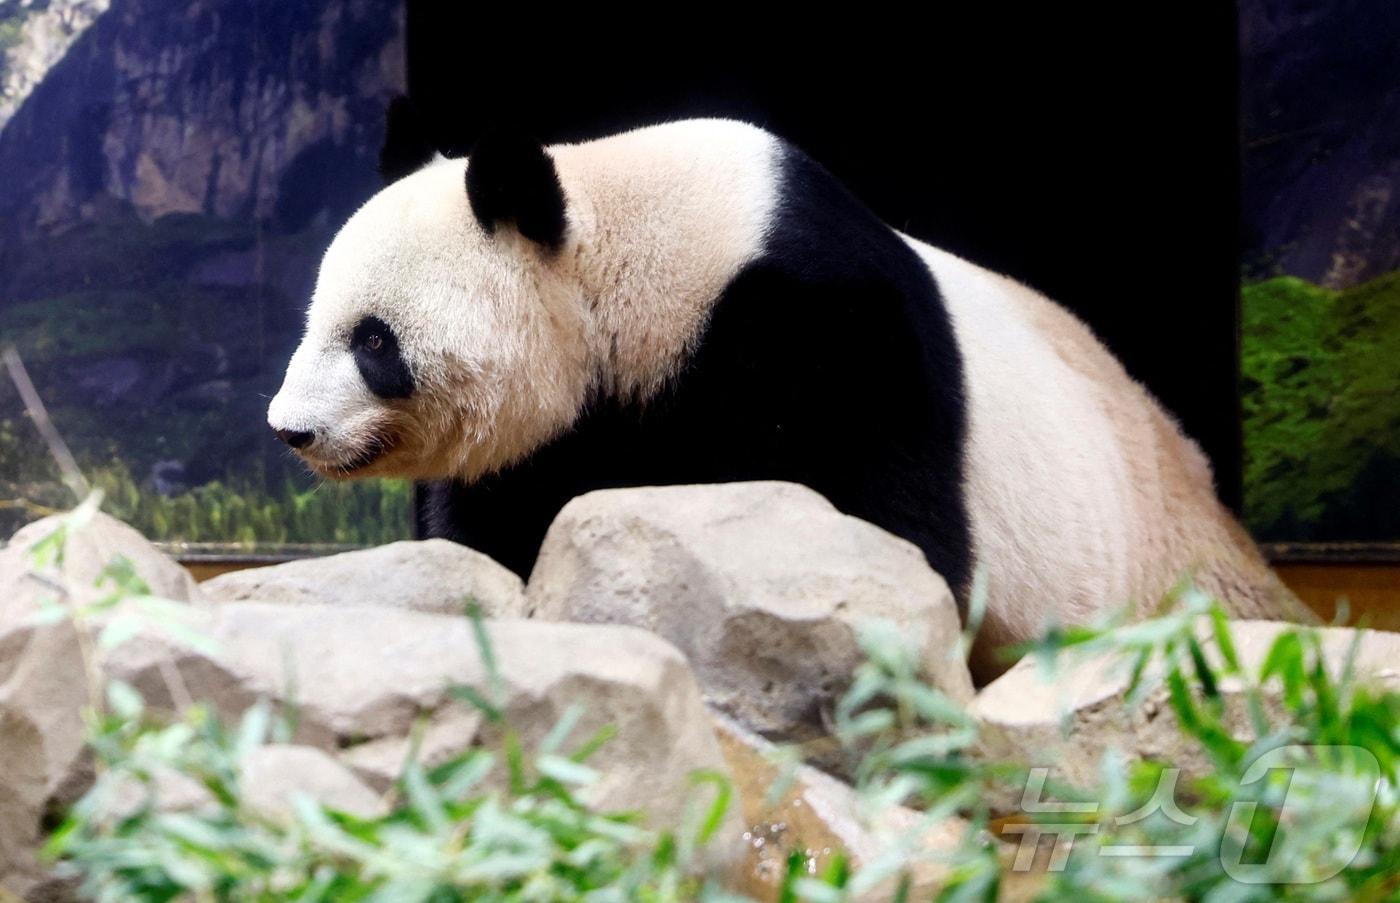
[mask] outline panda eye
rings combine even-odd
[[[402,343],[392,326],[373,315],[363,317],[351,331],[348,348],[367,387],[374,394],[385,399],[408,399],[416,389],[413,374],[401,353]]]

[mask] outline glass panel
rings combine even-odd
[[[1400,6],[1386,0],[1367,0],[1345,14],[1303,4],[1241,4],[1243,133],[1244,137],[1243,402],[1246,457],[1246,518],[1259,539],[1280,542],[1392,543],[1400,540],[1400,241],[1400,59],[1393,37],[1400,32]]]
[[[400,0],[218,0],[174,5],[147,0],[0,0],[0,238],[0,344],[15,344],[60,430],[91,480],[107,490],[110,511],[157,540],[238,545],[383,542],[410,534],[410,488],[404,483],[317,484],[271,435],[264,413],[296,342],[319,258],[338,224],[377,188],[376,162],[384,107],[403,87],[403,26]],[[8,378],[0,378],[0,527],[7,531],[47,507],[71,503]]]

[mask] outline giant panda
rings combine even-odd
[[[987,608],[972,665],[983,681],[1003,667],[992,650],[1037,635],[1048,622],[1078,623],[1131,602],[1149,605],[1188,572],[1240,617],[1307,618],[1218,499],[1202,452],[1078,319],[1034,290],[891,229],[805,153],[756,126],[718,119],[676,121],[582,143],[544,146],[509,133],[485,136],[465,159],[438,156],[401,105],[391,111],[387,185],[346,222],[324,255],[301,340],[269,409],[269,424],[317,474],[330,479],[388,476],[438,482],[428,495],[426,531],[479,549],[526,576],[553,516],[574,495],[605,487],[764,479],[805,483],[841,509],[913,542],[965,605],[975,571],[985,570]]]

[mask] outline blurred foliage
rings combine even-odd
[[[1182,756],[1199,765],[1153,758],[1126,762],[1116,750],[1105,750],[1099,786],[1063,798],[1092,802],[1099,830],[1077,839],[1065,871],[1055,873],[1041,901],[1187,900],[1239,903],[1271,901],[1393,901],[1400,892],[1400,718],[1400,694],[1371,678],[1359,681],[1354,671],[1359,632],[1344,655],[1326,655],[1319,632],[1298,627],[1280,631],[1256,665],[1247,664],[1221,604],[1188,587],[1181,592],[1175,613],[1140,623],[1104,629],[1073,629],[1040,646],[1041,655],[1114,655],[1132,675],[1125,701],[1134,709],[1155,692],[1163,692],[1182,739]],[[1064,812],[1038,816],[1042,821],[1065,822]],[[1180,852],[1123,855],[1131,850]]]
[[[1037,657],[1048,680],[1076,661],[1117,662],[1128,679],[1123,718],[1152,698],[1169,710],[1179,737],[1166,747],[1178,751],[1184,761],[1128,757],[1125,750],[1104,748],[1099,782],[1089,787],[1056,786],[1053,769],[1039,798],[1047,811],[1020,815],[1051,839],[1065,837],[1073,844],[1061,869],[1051,867],[1035,899],[1041,903],[1180,900],[1238,903],[1273,901],[1382,901],[1400,896],[1400,693],[1356,679],[1353,644],[1344,661],[1325,658],[1318,632],[1302,628],[1282,629],[1255,666],[1247,664],[1220,603],[1185,585],[1175,592],[1166,615],[1131,624],[1117,618],[1092,626],[1053,629],[1018,652]],[[948,868],[949,879],[936,899],[990,903],[998,898],[1011,851],[1023,834],[1002,829],[1011,846],[994,845],[986,799],[1020,797],[1029,773],[1015,763],[988,763],[977,754],[978,726],[956,704],[920,679],[916,646],[890,624],[868,626],[862,638],[868,657],[837,713],[837,734],[853,759],[858,791],[871,812],[898,803],[926,811],[929,827],[956,811],[970,818],[970,828],[959,851],[919,854],[915,830],[889,855],[856,872],[845,890],[859,894],[893,879],[920,858]],[[847,899],[802,886],[813,900]]]
[[[1286,541],[1400,541],[1400,340],[1400,275],[1400,271],[1342,291],[1333,291],[1287,275],[1243,287],[1242,395],[1245,448],[1245,520],[1259,539]]]
[[[680,901],[696,899],[701,886],[691,859],[720,823],[727,800],[723,778],[705,776],[722,787],[709,810],[677,833],[650,831],[632,813],[593,813],[578,797],[598,776],[585,762],[596,743],[586,740],[571,751],[553,748],[570,732],[569,713],[554,733],[559,739],[527,754],[510,734],[502,751],[471,749],[429,770],[409,759],[384,817],[362,817],[296,797],[291,822],[271,819],[245,804],[238,762],[267,739],[272,719],[265,704],[251,708],[235,731],[228,731],[201,705],[172,725],[146,718],[142,702],[128,686],[109,687],[109,714],[97,720],[93,745],[104,767],[95,786],[76,806],[49,843],[50,853],[67,859],[59,869],[81,877],[84,897],[103,900],[420,901]],[[175,772],[196,780],[210,794],[209,804],[192,812],[161,812],[153,776]],[[144,792],[134,811],[113,816],[111,800],[134,785]]]

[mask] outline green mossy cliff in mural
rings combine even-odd
[[[1245,441],[1246,522],[1260,539],[1299,541],[1400,541],[1400,271],[1338,292],[1286,275],[1243,287],[1242,393]]]

